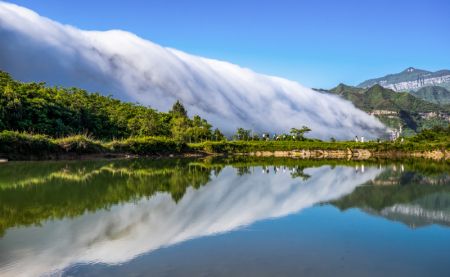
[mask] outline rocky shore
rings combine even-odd
[[[310,158],[319,159],[323,158],[330,159],[360,159],[362,160],[372,158],[421,158],[437,160],[445,160],[450,159],[450,151],[435,150],[431,151],[375,151],[364,149],[349,149],[345,150],[303,150],[281,151],[259,151],[247,153],[238,153],[241,155],[245,155],[267,157],[285,157]]]

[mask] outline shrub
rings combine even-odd
[[[10,156],[13,155],[26,155],[30,156],[37,155],[46,155],[50,153],[58,152],[58,147],[52,143],[50,139],[44,135],[35,135],[13,131],[2,131],[0,134],[0,152]]]
[[[137,154],[152,154],[175,153],[179,153],[187,150],[187,145],[182,142],[177,142],[171,139],[158,137],[133,137],[123,140],[119,140],[113,141],[107,144],[108,148],[115,152],[123,152]]]
[[[58,139],[54,139],[53,142],[58,145],[61,150],[67,153],[67,152],[80,154],[84,154],[101,153],[106,151],[106,149],[100,142],[83,135],[77,135]]]

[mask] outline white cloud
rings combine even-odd
[[[378,120],[355,108],[352,104],[337,97],[316,92],[295,82],[280,78],[259,74],[231,63],[194,56],[171,48],[165,48],[127,32],[114,30],[104,32],[94,31],[85,31],[47,19],[25,8],[0,1],[0,69],[8,71],[15,77],[25,81],[45,81],[53,85],[76,86],[109,94],[124,100],[142,103],[161,110],[168,110],[175,100],[180,99],[187,107],[191,114],[198,114],[206,118],[216,126],[230,133],[238,127],[244,127],[259,131],[286,132],[292,127],[308,126],[312,128],[312,136],[327,139],[331,137],[342,138],[351,138],[356,135],[363,135],[367,137],[375,137],[385,128]]]

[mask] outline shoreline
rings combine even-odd
[[[15,160],[64,160],[110,158],[159,157],[199,157],[217,155],[227,156],[238,155],[261,156],[288,157],[321,159],[323,158],[334,159],[409,158],[423,158],[437,160],[450,160],[450,129],[439,132],[428,131],[404,141],[382,141],[373,142],[335,141],[331,142],[309,139],[295,141],[257,140],[244,141],[238,140],[205,141],[189,143],[165,137],[132,137],[124,139],[105,141],[96,140],[84,135],[78,135],[60,138],[52,138],[47,136],[7,131],[0,132],[0,159]]]
[[[159,158],[200,158],[218,156],[241,156],[264,157],[297,158],[295,159],[334,159],[338,160],[342,159],[351,160],[365,160],[381,158],[382,159],[398,159],[407,158],[424,159],[437,161],[442,160],[450,160],[450,150],[427,150],[421,151],[417,150],[407,151],[394,150],[380,151],[365,149],[357,149],[337,150],[315,149],[313,150],[305,149],[299,150],[282,150],[266,151],[268,150],[246,152],[224,153],[199,151],[195,152],[175,153],[167,153],[169,152],[148,154],[118,153],[59,153],[42,155],[38,155],[14,154],[15,155],[0,154],[0,164],[12,161],[51,161],[113,159]]]
[[[246,155],[253,156],[261,156],[263,157],[267,156],[280,157],[294,157],[306,159],[310,158],[317,159],[350,159],[365,160],[373,158],[382,158],[387,159],[391,158],[395,159],[400,158],[417,158],[437,160],[450,160],[450,151],[437,150],[421,151],[414,150],[410,151],[389,150],[387,151],[376,151],[365,149],[330,150],[324,150],[318,149],[316,150],[303,150],[281,151],[259,151],[247,153],[243,153]]]

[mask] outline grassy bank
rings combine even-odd
[[[426,143],[409,141],[403,142],[368,142],[364,143],[354,142],[334,142],[312,141],[227,141],[217,142],[207,141],[209,142],[198,143],[189,145],[191,149],[208,152],[209,153],[226,153],[230,154],[235,153],[248,153],[262,151],[266,151],[270,152],[277,151],[314,150],[337,150],[360,149],[364,149],[372,151],[419,151],[442,150],[450,150],[450,143],[444,142],[430,142]]]
[[[79,135],[56,139],[43,135],[35,135],[24,133],[9,131],[4,131],[0,133],[0,157],[13,160],[34,159],[56,159],[71,156],[94,154],[121,154],[144,155],[155,155],[180,154],[188,152],[189,148],[185,143],[179,143],[167,138],[153,137],[146,137],[130,138],[122,140],[105,141],[95,140],[83,135]]]
[[[305,141],[222,141],[218,142],[208,141],[200,143],[189,143],[178,142],[170,138],[152,137],[133,137],[121,140],[103,141],[93,139],[83,135],[79,135],[56,139],[43,135],[35,135],[11,131],[2,131],[0,135],[0,156],[11,160],[36,159],[55,159],[81,155],[96,154],[106,155],[111,154],[152,155],[178,155],[191,153],[200,154],[227,154],[284,151],[319,150],[328,151],[347,150],[368,150],[373,153],[380,152],[385,152],[440,151],[450,151],[450,141],[446,134],[423,134],[401,142],[368,142],[364,143],[339,141],[339,142]]]
[[[236,153],[266,152],[281,151],[310,150],[322,150],[326,151],[343,150],[353,150],[357,149],[364,150],[368,150],[372,152],[385,152],[396,151],[400,152],[425,151],[434,151],[432,150],[446,151],[450,151],[450,126],[446,128],[436,128],[425,130],[413,137],[401,139],[394,141],[366,142],[364,143],[352,141],[341,141],[329,142],[317,140],[311,140],[307,139],[300,141],[264,141],[260,140],[256,141],[221,141],[217,142],[209,141],[201,143],[190,144],[189,147],[194,150],[203,151],[210,153],[225,153],[229,154]]]

